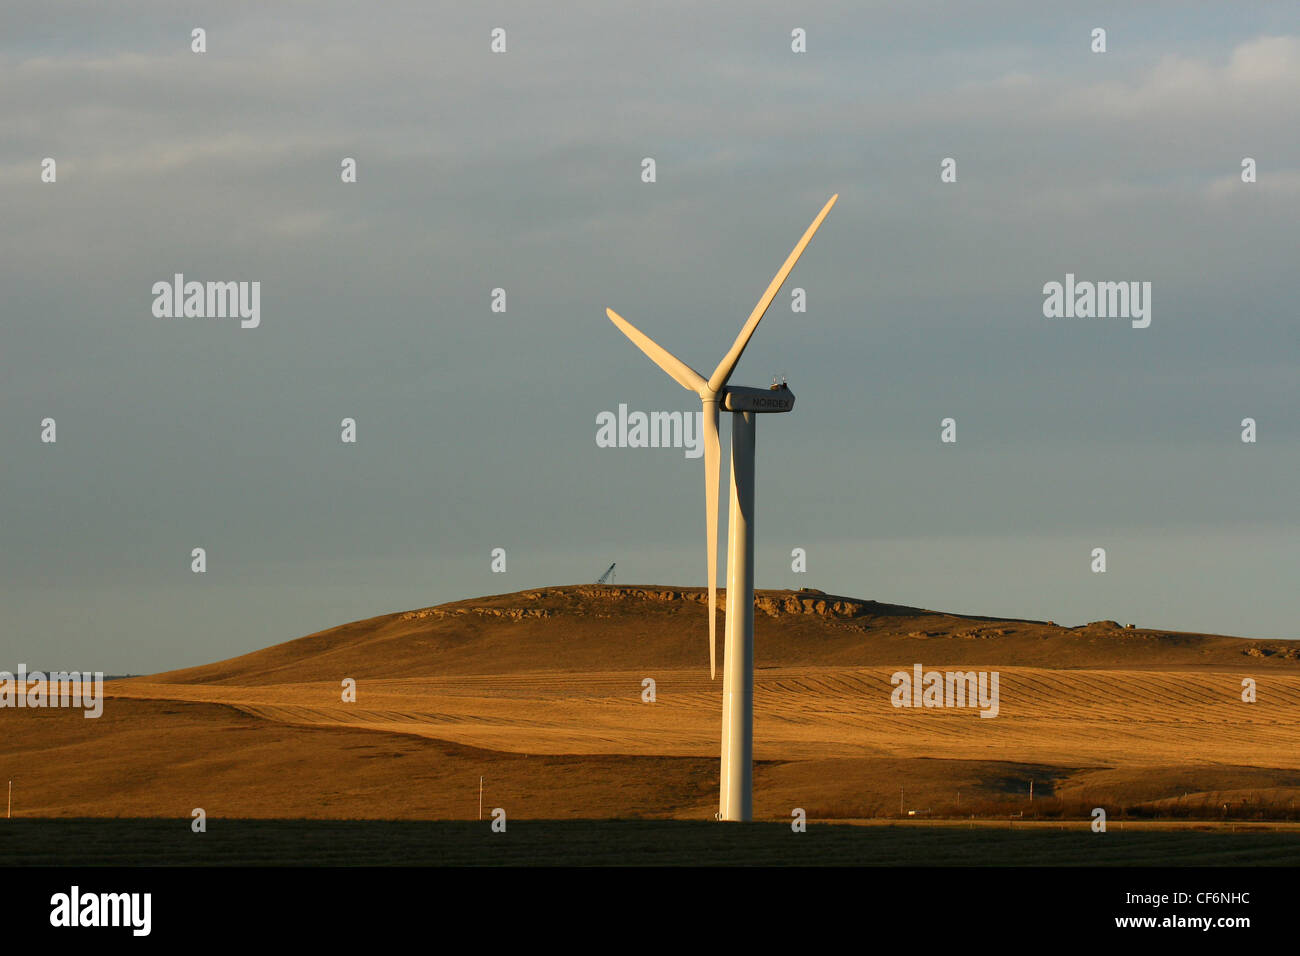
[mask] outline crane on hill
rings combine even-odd
[[[615,576],[615,571],[616,563],[611,563],[608,569],[599,577],[595,583],[600,585],[613,583]]]

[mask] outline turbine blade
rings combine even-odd
[[[703,400],[703,431],[705,459],[707,546],[709,594],[710,667],[710,679],[716,679],[716,638],[717,578],[717,530],[720,472],[719,407],[716,400]]]
[[[759,301],[730,349],[714,371],[707,384],[710,391],[716,392],[725,386],[755,329],[796,263],[838,198],[836,193],[828,201],[806,231],[778,272]]]
[[[685,388],[698,393],[706,383],[704,377],[659,345],[618,314],[607,307],[606,312],[611,321],[654,362]]]

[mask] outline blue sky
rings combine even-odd
[[[692,410],[692,399],[630,345],[603,316],[610,305],[691,364],[711,370],[803,229],[832,191],[842,197],[761,326],[732,381],[760,386],[785,373],[800,400],[793,415],[764,417],[758,430],[758,587],[802,587],[974,613],[1295,638],[1298,470],[1295,226],[1300,217],[1300,11],[1290,4],[872,4],[564,5],[484,4],[466,10],[422,4],[7,5],[0,91],[4,320],[0,330],[1,662],[148,672],[230,656],[357,618],[471,596],[594,579],[613,560],[624,582],[704,584],[702,464],[673,449],[598,449],[595,415],[616,408]],[[150,286],[178,271],[194,279],[261,281],[263,323],[153,317]],[[1043,318],[1041,287],[1065,277],[1153,282],[1153,323]],[[939,444],[939,421],[957,418],[958,444]],[[341,157],[358,159],[358,183],[339,182]],[[191,27],[208,30],[208,53],[189,52]],[[358,420],[358,444],[339,442],[341,418]],[[494,26],[507,29],[508,53],[488,53]],[[1239,182],[1243,156],[1258,160],[1259,182]],[[1089,571],[1092,547],[1108,549],[1107,574]],[[207,548],[208,573],[190,573],[190,550]],[[939,161],[957,159],[957,183],[939,183]],[[807,289],[808,312],[792,313],[788,289]],[[44,156],[57,158],[58,183],[39,182]],[[57,444],[39,442],[43,417],[58,420]],[[1259,421],[1258,444],[1239,441],[1245,416]],[[792,28],[807,29],[808,53],[790,53]],[[808,574],[790,572],[793,547],[808,551]],[[1108,53],[1089,52],[1095,26],[1107,29]],[[492,548],[507,549],[507,573],[489,571]],[[488,310],[494,287],[507,289],[507,312]],[[644,156],[656,158],[657,182],[639,180]]]

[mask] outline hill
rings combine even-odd
[[[588,671],[707,666],[707,593],[706,589],[633,586],[563,586],[480,598],[360,620],[222,662],[155,675],[150,682],[255,684],[360,678],[504,674],[543,670]],[[1109,620],[1069,629],[1048,622],[954,614],[826,594],[815,590],[769,590],[755,593],[755,667],[908,665],[915,660],[972,665],[1010,664],[1059,668],[1096,667],[1284,667],[1300,674],[1300,644],[1124,627]],[[722,654],[724,590],[719,601],[719,661]]]
[[[569,586],[537,589],[368,618],[217,663],[107,684],[104,717],[86,721],[77,710],[0,711],[0,777],[13,777],[15,816],[188,817],[194,807],[219,817],[474,819],[482,777],[489,807],[504,806],[512,818],[639,817],[711,819],[717,800],[721,681],[709,681],[703,588]],[[1297,816],[1300,788],[1300,644],[1119,626],[1108,620],[1070,629],[1048,622],[954,614],[802,590],[756,594],[755,812],[760,818],[787,819],[794,806],[819,819],[1008,814],[1086,816],[1095,805],[1117,814],[1259,819]],[[998,716],[984,720],[975,709],[899,709],[891,703],[891,674],[918,663],[928,668],[996,671],[1000,678]],[[1257,684],[1258,701],[1242,701],[1242,682]],[[356,701],[342,699],[346,678],[356,681]]]

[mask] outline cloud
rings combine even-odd
[[[1264,36],[1236,46],[1221,66],[1205,60],[1168,55],[1135,81],[1116,80],[1088,86],[1063,97],[1063,102],[1092,117],[1111,117],[1132,122],[1153,118],[1163,121],[1175,117],[1181,120],[1192,118],[1206,125],[1201,128],[1208,131],[1209,125],[1232,117],[1267,115],[1275,119],[1300,114],[1300,40],[1291,36]]]

